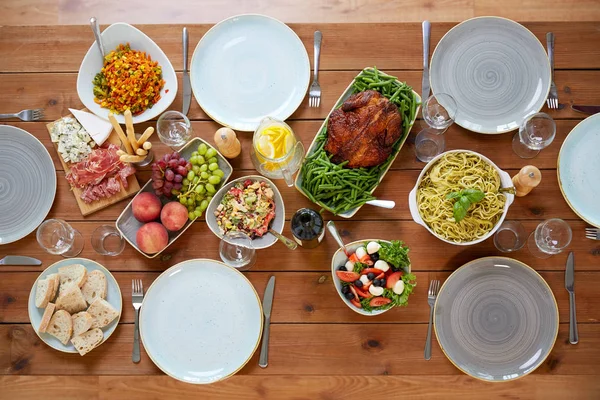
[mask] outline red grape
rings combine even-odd
[[[177,160],[169,160],[169,162],[167,164],[169,168],[174,169],[178,166],[178,164]]]
[[[179,165],[175,170],[176,173],[182,175],[186,175],[188,171],[186,167]]]
[[[166,181],[163,186],[163,189],[170,192],[173,187],[173,182],[167,181]]]
[[[159,196],[164,193],[161,191],[163,190],[157,189],[156,189],[155,192],[156,195]]]
[[[168,181],[173,181],[173,180],[175,176],[174,172],[170,169],[167,169],[165,172],[165,179]]]
[[[192,169],[192,165],[189,161],[186,166],[188,171]]]
[[[162,180],[154,180],[152,184],[153,189],[159,189],[163,187],[164,183],[164,181]]]
[[[169,161],[169,155],[167,154],[165,154],[162,159],[164,162],[165,160],[165,163]]]
[[[183,178],[183,176],[179,174],[176,174],[174,178],[174,182],[178,183],[182,182]]]
[[[176,151],[174,152],[173,152],[171,156],[173,160],[174,159],[178,160],[180,158],[180,154]]]
[[[173,189],[177,190],[181,190],[182,188],[182,183],[176,183],[173,185]]]
[[[165,169],[167,165],[166,161],[162,160],[160,160],[157,162],[157,166],[158,165],[160,169],[164,170]]]
[[[180,166],[186,166],[187,162],[184,158],[179,158],[178,162]]]

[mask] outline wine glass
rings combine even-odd
[[[220,252],[220,256],[224,263],[241,271],[245,271],[251,268],[254,264],[256,260],[256,253],[250,237],[244,233],[239,231],[229,231],[222,237],[219,250]]]
[[[545,113],[540,112],[531,115],[525,118],[519,129],[519,132],[514,135],[512,143],[513,150],[519,157],[527,159],[537,156],[540,151],[552,143],[556,133],[556,125],[552,117]]]
[[[444,93],[439,93],[431,96],[422,103],[422,113],[424,120],[429,127],[422,130],[417,135],[415,139],[415,150],[417,158],[423,162],[429,162],[436,156],[442,153],[445,148],[445,140],[443,134],[454,121],[458,110],[457,103],[451,95]]]
[[[50,254],[57,254],[66,257],[74,257],[80,254],[83,248],[84,242],[81,233],[73,228],[66,221],[59,219],[50,219],[43,222],[37,229],[36,236],[39,245]]]
[[[91,241],[92,246],[96,252],[102,255],[117,256],[124,250],[125,242],[119,231],[112,225],[101,225],[92,232]]]
[[[192,135],[192,129],[191,124],[187,116],[177,111],[167,111],[160,116],[157,122],[157,133],[161,141],[166,145],[173,148],[180,147],[187,143]]]
[[[558,254],[564,250],[570,243],[572,239],[572,231],[568,223],[561,219],[553,218],[554,219],[549,219],[539,224],[534,232],[529,236],[528,243],[528,247],[530,251],[535,257],[542,258],[548,258],[553,255]]]
[[[524,246],[527,239],[527,235],[524,226],[519,221],[504,221],[497,230],[493,238],[494,244],[499,251],[504,252],[511,252],[519,250]]]

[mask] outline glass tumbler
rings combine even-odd
[[[422,103],[422,112],[423,118],[429,127],[422,130],[418,133],[415,139],[415,152],[418,159],[423,162],[428,162],[445,150],[445,139],[443,135],[447,128],[451,126],[455,120],[458,109],[456,102],[451,95],[444,93],[439,93],[431,96]]]
[[[44,250],[51,254],[60,255],[67,258],[76,256],[80,254],[83,248],[84,244],[83,238],[80,232],[71,227],[71,225],[60,219],[50,219],[43,222],[38,228],[36,233],[36,237],[39,244]]]
[[[519,132],[514,135],[512,143],[513,150],[519,157],[527,159],[537,156],[541,150],[551,144],[554,139],[556,132],[556,125],[552,117],[545,113],[536,113],[527,117],[520,127]]]
[[[102,255],[115,256],[119,255],[123,250],[125,245],[125,241],[115,226],[109,225],[101,225],[92,232],[91,241],[92,246],[96,252]]]
[[[512,252],[521,249],[525,244],[527,240],[527,235],[524,227],[519,221],[504,221],[495,233],[493,240],[497,249],[502,252]]]
[[[572,239],[572,231],[568,223],[561,219],[555,218],[553,219],[549,219],[539,224],[534,232],[528,237],[528,247],[530,251],[535,257],[542,258],[548,258],[553,255],[561,253],[570,243]]]
[[[252,239],[244,233],[239,231],[229,231],[222,237],[219,250],[220,256],[224,263],[241,271],[249,270],[255,263],[256,259],[256,253],[252,243]]]
[[[187,116],[177,111],[167,111],[160,116],[157,122],[157,132],[161,142],[170,147],[175,148],[179,148],[188,142],[192,135],[192,129],[191,124]]]

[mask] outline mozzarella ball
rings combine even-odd
[[[384,272],[388,271],[390,268],[389,264],[385,261],[381,260],[379,260],[374,264],[374,268],[378,269]]]
[[[372,254],[378,252],[381,246],[376,242],[369,242],[367,245],[367,252],[368,254]]]
[[[352,272],[354,268],[354,263],[350,261],[347,261],[345,265],[345,266],[347,270],[348,271]]]
[[[401,280],[397,281],[393,288],[393,292],[399,295],[401,295],[403,292],[405,287],[404,282],[400,279]]]
[[[366,275],[361,275],[360,278],[359,278],[362,283],[363,281],[363,284],[365,284],[369,283],[369,280]]]
[[[384,290],[384,288],[382,287],[377,287],[373,285],[369,286],[369,291],[372,295],[376,296],[380,296],[383,294]]]
[[[367,253],[364,247],[359,247],[356,251],[355,253],[357,257],[359,260],[363,258]]]

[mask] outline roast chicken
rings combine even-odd
[[[377,91],[367,90],[353,95],[346,100],[339,109],[334,110],[329,118],[327,131],[328,139],[324,149],[333,155],[332,161],[336,163],[348,161],[347,167],[351,168],[370,167],[383,163],[391,154],[393,145],[402,135],[402,117],[397,107]]]

